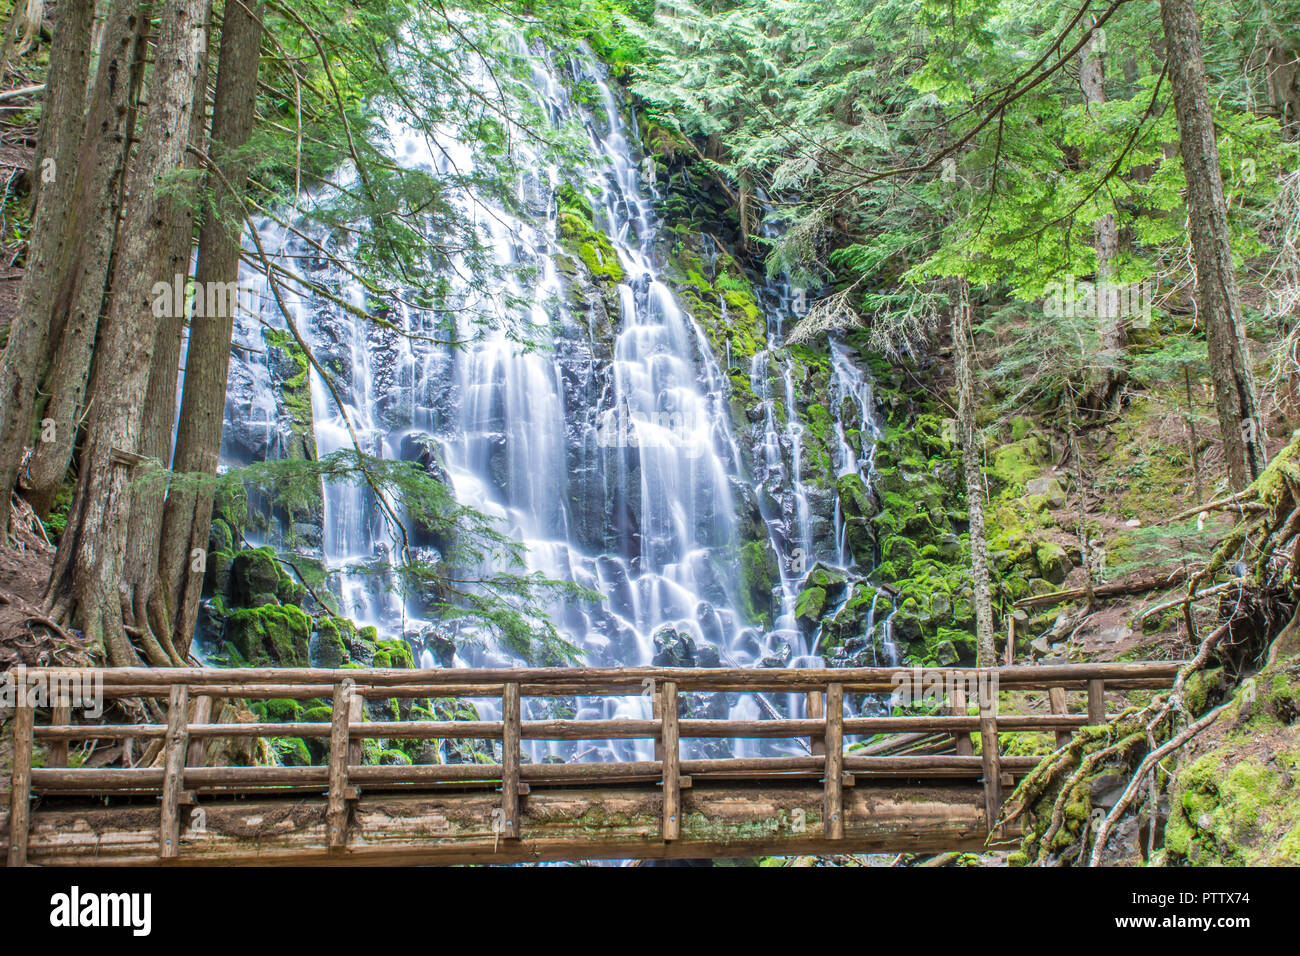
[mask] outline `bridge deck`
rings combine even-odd
[[[1103,721],[1105,689],[1161,688],[1173,682],[1178,662],[981,669],[688,670],[684,669],[370,670],[32,670],[15,672],[15,736],[9,812],[0,822],[9,864],[477,863],[609,858],[673,858],[979,849],[988,841],[1006,789],[1038,761],[999,753],[998,733],[1049,730],[1061,740],[1081,725]],[[322,738],[328,742],[328,766],[205,766],[205,741],[255,737]],[[373,766],[361,763],[363,739],[488,740],[498,763]],[[798,694],[806,718],[773,717],[765,720],[703,720],[679,718],[680,693]],[[495,698],[501,720],[366,721],[366,698],[454,697]],[[314,723],[210,723],[212,701],[219,697],[330,699],[332,720]],[[653,719],[523,720],[526,697],[625,697],[648,694]],[[527,764],[521,740],[653,740],[653,760]],[[796,740],[807,755],[683,760],[681,738],[782,738]],[[128,739],[151,743],[142,766],[108,769],[68,766],[69,742]],[[122,698],[153,701],[166,724],[72,723],[73,707]],[[844,695],[895,693],[937,704],[939,713],[873,717],[845,716]],[[998,690],[1050,690],[1051,714],[997,715]],[[1066,688],[1088,690],[1088,714],[1066,713]],[[49,767],[32,766],[37,739],[50,743]],[[845,749],[845,736],[865,739]]]

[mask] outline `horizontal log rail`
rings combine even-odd
[[[662,797],[660,839],[667,844],[682,838],[682,792],[699,780],[790,780],[818,778],[822,781],[821,836],[832,847],[845,836],[845,790],[862,777],[970,780],[982,785],[986,828],[996,819],[1005,787],[1036,765],[1037,758],[1000,755],[998,733],[1043,731],[1062,743],[1070,731],[1105,719],[1104,691],[1168,687],[1178,671],[1178,661],[983,668],[758,669],[603,668],[491,670],[159,669],[28,669],[10,677],[16,712],[7,862],[25,864],[32,796],[156,796],[161,801],[157,840],[159,859],[182,857],[184,808],[203,794],[325,793],[327,854],[348,853],[350,808],[364,789],[395,790],[496,785],[502,793],[491,824],[500,841],[528,840],[523,801],[532,788],[656,783]],[[375,766],[362,764],[363,740],[500,740],[501,762]],[[320,766],[203,766],[204,742],[254,738],[306,738],[328,740],[326,763]],[[755,720],[680,718],[681,694],[718,693],[797,694],[809,716]],[[500,720],[365,721],[365,699],[433,697],[497,698]],[[523,720],[524,698],[649,696],[653,718]],[[654,760],[526,763],[522,740],[636,740],[654,741]],[[255,700],[324,698],[330,702],[331,720],[315,722],[211,723],[212,700],[221,697]],[[787,739],[801,743],[811,755],[683,759],[680,739]],[[148,741],[155,755],[150,766],[113,768],[68,767],[69,743],[95,740]],[[72,723],[72,707],[86,704],[88,696],[103,701],[128,697],[153,699],[167,714],[167,724]],[[896,716],[850,716],[844,709],[844,695],[889,694],[897,691],[923,696],[941,712]],[[892,754],[847,740],[896,734],[907,740],[929,733],[953,736],[956,754]],[[998,691],[1049,691],[1051,713],[998,716]],[[1087,689],[1087,713],[1068,714],[1063,702],[1066,689]],[[50,766],[33,767],[34,743],[47,741]],[[49,711],[51,723],[37,724],[37,709]]]

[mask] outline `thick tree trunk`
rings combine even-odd
[[[42,118],[31,172],[30,207],[33,217],[39,208],[40,197],[48,185],[66,196],[71,194],[77,147],[82,135],[93,40],[94,0],[69,0],[57,9],[58,19],[51,47],[49,68],[46,80],[46,91],[42,105]],[[64,175],[64,186],[59,191],[58,180],[60,170]]]
[[[158,192],[158,182],[182,165],[193,119],[194,84],[205,46],[207,0],[164,0],[160,5],[155,59],[138,149],[128,170],[125,211],[120,230],[108,306],[99,334],[94,389],[95,400],[82,453],[74,512],[60,544],[48,600],[92,640],[102,641],[110,664],[133,663],[136,657],[124,626],[124,614],[134,605],[133,595],[122,587],[130,514],[132,469],[139,463],[144,402],[155,343],[152,285],[165,266],[175,225],[164,214],[169,204]],[[168,663],[167,655],[145,633],[143,643],[150,662]]]
[[[170,611],[158,588],[158,556],[163,523],[164,487],[160,481],[141,487],[133,495],[130,511],[132,548],[128,555],[123,579],[135,596],[131,615],[138,630],[151,633],[172,662],[182,666],[186,660],[172,645]],[[175,421],[181,346],[186,317],[186,300],[173,296],[159,319],[144,406],[139,453],[162,468],[168,468],[172,454],[173,425]],[[196,209],[188,196],[167,201],[162,217],[170,221],[172,234],[168,252],[150,286],[164,282],[170,289],[184,288],[189,277]],[[193,119],[183,165],[187,170],[197,168],[198,160],[194,151],[203,152],[207,148],[206,121],[208,59],[206,36],[191,107]],[[210,36],[211,0],[207,0],[204,14],[205,32]]]
[[[218,465],[234,312],[206,316],[191,323],[186,359],[186,371],[173,468],[188,479],[170,490],[165,508],[158,569],[173,623],[172,642],[182,655],[188,650],[195,627],[205,571],[213,500],[212,491],[192,479],[214,476]],[[204,220],[200,233],[196,275],[200,290],[238,281],[241,227],[240,202],[228,189],[242,190],[247,180],[248,162],[242,151],[253,127],[262,26],[262,3],[228,5],[223,23],[211,135],[213,160],[222,174],[210,176],[209,194],[219,198]]]
[[[1264,437],[1244,334],[1232,260],[1226,205],[1202,51],[1200,26],[1192,0],[1161,0],[1161,11],[1185,172],[1191,245],[1197,274],[1196,296],[1199,314],[1206,327],[1209,364],[1231,487],[1241,489],[1259,475],[1265,460]]]
[[[979,666],[996,666],[998,662],[994,642],[987,544],[984,519],[984,485],[980,465],[979,439],[975,424],[974,350],[969,298],[965,280],[959,279],[952,304],[952,333],[956,363],[956,382],[958,397],[958,421],[964,468],[965,487],[969,517],[969,531],[975,599],[977,662]]]
[[[115,0],[106,21],[97,79],[76,171],[76,194],[68,220],[68,229],[76,244],[76,256],[70,257],[59,279],[50,329],[50,341],[58,343],[41,386],[48,399],[43,414],[54,423],[52,440],[40,442],[34,450],[23,493],[39,515],[47,513],[65,478],[85,404],[85,388],[115,240],[121,200],[122,173],[134,124],[134,104],[140,83],[149,15],[137,0]]]
[[[69,0],[62,8],[52,51],[39,137],[38,161],[32,172],[32,192],[41,191],[44,199],[37,205],[28,248],[26,270],[0,371],[0,505],[0,535],[8,529],[11,490],[14,486],[25,445],[30,437],[37,382],[49,335],[59,271],[77,234],[68,228],[68,215],[76,185],[76,159],[83,131],[83,119],[94,7],[94,0]]]

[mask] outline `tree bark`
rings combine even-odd
[[[57,188],[59,169],[63,169],[65,182],[62,192],[70,194],[77,147],[82,134],[88,92],[87,87],[93,40],[94,0],[69,0],[58,9],[58,19],[51,47],[45,95],[42,105],[42,118],[31,172],[30,207],[33,217],[39,208],[40,197],[47,185]]]
[[[1197,274],[1196,294],[1198,311],[1206,327],[1210,372],[1231,487],[1241,490],[1260,474],[1266,457],[1263,431],[1242,323],[1232,258],[1226,206],[1202,49],[1200,25],[1192,0],[1161,0],[1161,12],[1187,188],[1187,206],[1192,252]]]
[[[191,325],[186,357],[186,370],[173,467],[175,473],[191,479],[171,488],[165,507],[159,561],[160,578],[173,622],[172,643],[183,654],[187,652],[195,629],[207,558],[213,499],[212,489],[192,479],[215,476],[218,464],[234,317],[229,315],[205,316]],[[223,23],[211,135],[213,160],[222,176],[210,176],[209,195],[220,197],[205,218],[200,231],[196,276],[200,289],[238,281],[242,220],[239,199],[226,189],[243,190],[250,165],[242,150],[253,128],[262,27],[262,3],[228,5]]]
[[[1125,360],[1126,337],[1122,317],[1119,313],[1118,290],[1113,287],[1111,261],[1119,250],[1119,235],[1114,213],[1107,213],[1094,223],[1097,264],[1095,279],[1098,328],[1102,349],[1099,362],[1102,380],[1091,397],[1091,403],[1099,410],[1110,406],[1117,391],[1127,379]],[[1085,103],[1089,108],[1106,103],[1101,43],[1095,33],[1080,52],[1080,71],[1079,80]]]
[[[67,225],[76,183],[76,158],[83,131],[83,116],[94,10],[94,0],[71,0],[62,8],[50,60],[36,164],[32,172],[32,191],[44,193],[36,208],[27,255],[26,271],[0,369],[0,495],[0,534],[8,530],[11,492],[14,487],[25,445],[30,438],[37,383],[49,333],[59,272],[77,235]]]
[[[964,279],[958,279],[952,310],[952,333],[956,362],[956,382],[958,397],[958,428],[961,442],[969,520],[969,531],[975,599],[977,662],[978,666],[996,666],[998,662],[994,642],[987,545],[984,518],[984,491],[979,459],[980,451],[978,434],[975,427],[974,348],[967,284]]]
[[[164,487],[160,481],[140,487],[131,497],[131,543],[123,578],[135,597],[130,615],[139,631],[150,633],[173,663],[184,666],[185,657],[173,646],[171,614],[159,589],[158,558],[163,523]],[[160,317],[144,403],[139,454],[165,470],[171,463],[182,345],[186,319],[186,303],[183,295],[179,301],[171,301]],[[153,283],[166,283],[170,289],[184,288],[190,273],[195,221],[194,195],[167,200],[163,214],[171,223],[172,239],[160,272],[153,277]],[[182,158],[182,168],[193,170],[198,166],[197,154],[206,150],[207,142],[205,114],[207,101],[208,49],[212,8],[211,0],[205,0],[204,20],[205,40],[194,86],[189,140]]]
[[[135,603],[130,588],[123,588],[123,573],[128,545],[132,468],[140,463],[143,407],[155,344],[152,287],[169,254],[174,225],[165,214],[168,203],[158,192],[157,183],[182,165],[191,130],[196,75],[205,49],[207,0],[164,0],[160,5],[155,59],[138,149],[128,170],[125,203],[108,306],[100,331],[93,392],[96,398],[82,454],[74,510],[59,547],[47,602],[59,606],[59,614],[79,626],[89,640],[102,642],[111,665],[131,664],[138,658],[126,634],[124,616]],[[142,642],[150,663],[168,663],[168,657],[145,633]]]
[[[75,238],[77,255],[70,258],[60,277],[48,337],[57,344],[41,389],[49,397],[43,414],[55,424],[52,440],[39,443],[33,451],[23,494],[40,516],[48,512],[65,478],[84,409],[85,390],[121,208],[122,173],[128,153],[150,19],[138,0],[114,0],[105,25],[99,68],[77,167],[76,193],[68,219],[69,234]]]

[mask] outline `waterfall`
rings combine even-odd
[[[334,375],[333,392],[312,368],[310,378],[316,446],[322,457],[357,442],[368,455],[419,462],[451,487],[457,501],[491,517],[501,531],[525,546],[528,569],[596,591],[601,601],[567,598],[546,609],[564,637],[590,666],[647,666],[689,637],[699,666],[752,666],[781,655],[798,667],[821,662],[794,623],[793,606],[802,574],[816,558],[847,566],[842,546],[817,554],[803,468],[794,366],[780,339],[790,312],[790,289],[768,284],[768,347],[754,356],[750,377],[764,413],[754,475],[745,474],[739,443],[749,440],[731,419],[726,377],[702,329],[676,298],[663,273],[663,235],[654,213],[655,185],[645,178],[637,141],[604,70],[587,54],[559,64],[545,52],[522,50],[534,71],[528,90],[556,128],[582,130],[590,158],[579,176],[567,176],[527,142],[519,140],[517,195],[510,211],[466,192],[456,200],[489,251],[489,266],[452,253],[444,271],[450,299],[460,303],[456,348],[438,340],[422,311],[399,305],[386,310],[382,327],[329,300],[287,294],[286,303],[318,361]],[[419,663],[435,665],[435,636],[455,643],[454,666],[508,666],[523,662],[466,623],[433,621],[416,598],[394,590],[392,575],[370,573],[398,560],[398,544],[370,487],[330,481],[324,489],[319,548],[344,615],[411,642]],[[618,261],[609,336],[571,303],[557,191],[573,180],[587,184],[585,200]],[[275,303],[268,301],[261,316],[240,318],[226,423],[257,410],[225,450],[228,465],[264,456],[275,457],[276,395],[259,343],[259,322],[282,327]],[[762,516],[781,564],[776,626],[760,631],[740,612],[738,487],[761,487]],[[838,462],[841,473],[871,467],[845,438],[840,406],[853,410],[853,429],[877,435],[870,381],[838,343],[832,347]],[[473,164],[472,152],[451,128],[433,140],[393,119],[389,130],[398,162],[444,175]],[[340,300],[365,313],[367,296],[357,280],[318,258],[300,236],[264,221],[264,246],[289,269],[313,262]],[[531,742],[530,758],[583,759],[593,747],[621,759],[650,759],[650,741]],[[712,716],[802,715],[803,700],[714,695]],[[644,696],[573,701],[576,717],[650,716],[650,698]],[[799,753],[792,741],[745,743],[751,752]],[[483,330],[473,315],[504,310],[512,321]],[[548,716],[545,701],[528,700],[526,717]],[[436,557],[437,542],[416,539],[414,546]],[[704,743],[687,741],[683,753],[703,753]],[[596,95],[575,97],[579,85]]]

